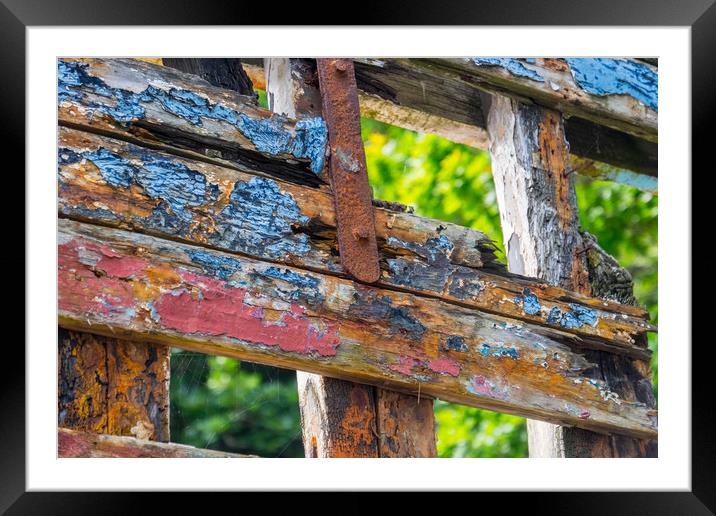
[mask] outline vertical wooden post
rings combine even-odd
[[[169,441],[169,390],[170,348],[127,341],[60,329],[58,333],[59,350],[58,425],[62,427],[104,434],[123,435],[160,441]]]
[[[422,399],[385,390],[301,372],[297,372],[304,445],[307,457],[436,457],[436,447],[432,399]],[[271,110],[294,118],[298,116],[317,116],[321,114],[321,99],[314,62],[309,60],[278,58],[267,58],[264,65],[269,106]]]
[[[484,96],[494,178],[509,269],[513,272],[540,278],[552,284],[589,295],[608,296],[610,288],[603,274],[598,274],[599,260],[587,260],[588,256],[607,256],[591,238],[588,242],[579,231],[579,219],[573,180],[568,166],[569,158],[562,117],[558,112],[535,105],[523,105],[505,96]],[[608,436],[574,428],[569,428],[528,420],[528,440],[530,457],[629,457],[652,456],[656,451],[656,444],[618,436]],[[588,358],[599,365],[602,377],[623,400],[643,402],[653,407],[655,403],[651,389],[649,364],[618,357],[602,352],[588,352]],[[615,263],[609,267],[617,272]],[[622,278],[626,271],[620,270]]]

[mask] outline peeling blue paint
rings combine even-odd
[[[212,275],[228,281],[235,272],[241,270],[241,262],[234,258],[215,254],[199,250],[191,250],[187,252],[193,262],[201,265],[204,271]]]
[[[288,255],[302,256],[308,253],[310,249],[308,235],[293,231],[309,223],[310,218],[302,214],[292,195],[281,191],[276,182],[265,178],[255,177],[247,182],[237,181],[230,196],[230,203],[221,213],[217,222],[219,234],[216,238],[220,245],[236,250],[278,258]]]
[[[104,148],[100,148],[95,151],[83,153],[82,157],[94,163],[100,171],[103,178],[107,183],[116,188],[128,188],[132,183],[137,169],[132,164]]]
[[[484,342],[480,347],[479,352],[484,356],[491,356],[501,358],[506,357],[515,360],[519,359],[519,353],[515,348],[511,347],[505,347],[501,345],[495,345],[494,347]]]
[[[530,315],[534,315],[539,314],[541,310],[541,306],[539,300],[529,288],[525,288],[523,291],[523,310],[526,314]]]
[[[311,170],[318,175],[324,168],[328,137],[327,127],[324,120],[320,116],[298,120],[296,124],[296,134],[293,142],[292,153],[296,157],[309,159],[311,163]]]
[[[440,235],[439,237],[427,239],[423,244],[412,242],[407,242],[392,236],[387,239],[388,245],[397,248],[410,250],[417,255],[427,260],[429,264],[440,265],[447,265],[455,245],[444,235]]]
[[[387,326],[391,334],[399,332],[406,335],[410,340],[420,340],[426,331],[426,327],[416,318],[414,317],[406,307],[397,307],[393,306],[391,298],[388,296],[375,297],[373,293],[369,291],[357,290],[354,294],[355,302],[350,305],[348,312],[353,316],[358,317],[362,317],[370,321],[383,322],[388,322]]]
[[[469,349],[465,341],[464,337],[455,335],[452,335],[447,338],[445,348],[449,350],[460,352],[467,352]]]
[[[621,94],[628,95],[640,101],[651,108],[658,111],[658,74],[649,66],[645,64],[623,59],[599,58],[567,58],[566,60],[570,66],[574,79],[581,88],[591,94],[603,96],[615,94]]]
[[[288,291],[280,287],[276,288],[277,292],[281,298],[292,301],[296,301],[300,300],[317,303],[323,303],[324,297],[319,288],[320,284],[319,278],[309,275],[295,272],[285,268],[271,267],[258,273],[259,276],[268,277],[284,281],[296,288]]]
[[[558,307],[553,307],[550,311],[546,320],[547,324],[555,324],[553,325],[559,324],[562,314],[561,309]]]
[[[524,65],[520,60],[512,58],[486,58],[472,57],[474,58],[468,59],[478,66],[497,66],[507,70],[514,75],[528,78],[535,81],[544,82],[544,78],[535,71],[524,66]]]
[[[285,127],[285,119],[277,115],[267,118],[253,118],[221,104],[211,103],[208,99],[190,91],[173,88],[166,90],[149,85],[140,93],[109,87],[102,80],[87,73],[88,64],[75,62],[58,61],[58,100],[79,102],[107,115],[119,122],[124,123],[143,118],[145,114],[144,103],[156,102],[167,112],[184,119],[195,125],[202,125],[202,121],[211,119],[226,122],[234,126],[255,145],[258,151],[274,155],[288,153],[298,158],[309,159],[313,173],[320,173],[324,166],[327,143],[327,129],[324,121],[319,117],[303,119],[296,123],[293,133]],[[94,94],[115,100],[115,107],[92,101],[84,97],[83,88]]]
[[[560,325],[565,328],[572,329],[576,329],[586,325],[596,326],[598,319],[597,313],[595,310],[575,304],[570,304],[571,311],[565,312],[560,321]]]
[[[135,164],[103,147],[97,150],[80,153],[74,153],[73,160],[87,159],[97,166],[104,180],[110,185],[116,188],[128,188],[133,184],[140,185],[150,197],[161,200],[171,209],[172,213],[186,223],[192,220],[192,214],[187,208],[200,206],[216,200],[218,193],[218,185],[209,184],[204,175],[180,163],[147,154],[141,164]],[[60,153],[66,153],[63,148]]]

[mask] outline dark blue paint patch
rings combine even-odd
[[[509,347],[497,346],[493,347],[488,344],[484,343],[480,346],[479,352],[484,356],[492,356],[500,358],[506,357],[515,360],[519,359],[519,353],[515,348]]]
[[[386,260],[389,272],[388,281],[396,285],[409,286],[421,289],[440,292],[443,290],[451,271],[451,267],[437,267],[430,265],[411,259],[396,258]]]
[[[640,101],[651,108],[658,111],[658,75],[649,65],[622,59],[600,58],[567,58],[566,60],[570,66],[574,79],[581,88],[591,94],[602,96],[616,94],[628,95]]]
[[[283,269],[276,267],[271,267],[262,272],[263,275],[283,280],[299,288],[312,289],[316,289],[320,283],[319,279],[308,275],[297,273],[288,269]]]
[[[191,250],[187,252],[193,262],[201,265],[204,271],[214,276],[222,279],[228,281],[235,272],[241,270],[241,262],[231,257],[219,255],[198,250]]]
[[[561,317],[562,313],[560,308],[558,307],[553,307],[550,311],[546,320],[547,324],[555,324],[553,325],[559,324]]]
[[[128,188],[132,183],[138,169],[126,160],[104,148],[100,148],[94,151],[83,153],[83,157],[95,164],[99,170],[104,180],[110,185],[116,188]]]
[[[453,269],[449,287],[449,294],[460,300],[471,299],[477,299],[486,288],[484,283],[480,278],[479,274],[474,270],[467,267],[458,266]]]
[[[560,322],[561,326],[566,328],[573,329],[579,328],[585,325],[595,326],[597,324],[598,320],[597,312],[595,310],[575,304],[570,304],[571,311],[565,312]]]
[[[327,131],[325,123],[320,117],[303,119],[297,122],[293,133],[286,128],[284,118],[280,116],[256,119],[220,104],[211,103],[208,99],[190,91],[173,88],[166,90],[150,85],[139,93],[109,87],[102,80],[87,73],[88,65],[83,63],[58,61],[58,101],[68,100],[82,103],[123,123],[143,118],[145,114],[143,103],[156,102],[167,112],[184,119],[195,125],[202,125],[203,118],[226,122],[234,126],[253,143],[258,151],[274,155],[287,153],[299,158],[309,159],[313,173],[320,173],[324,166],[327,143]],[[116,101],[114,106],[91,101],[84,96],[83,90]]]
[[[256,255],[267,255],[273,258],[280,258],[288,255],[301,256],[307,254],[310,249],[308,235],[293,231],[306,225],[310,219],[302,213],[291,195],[283,192],[275,181],[264,178],[255,177],[247,182],[239,181],[235,185],[230,197],[230,202],[217,218],[217,243],[233,250],[240,250]]]
[[[478,66],[498,66],[504,68],[514,75],[528,78],[535,81],[544,82],[544,78],[535,71],[525,67],[523,63],[520,60],[512,58],[481,58],[475,57],[470,60]]]
[[[530,315],[534,315],[539,314],[541,310],[541,306],[539,300],[529,288],[525,288],[523,291],[523,299],[522,297],[523,310],[526,314]]]
[[[454,248],[454,244],[443,234],[438,237],[427,239],[422,245],[414,242],[407,242],[394,237],[389,237],[387,240],[388,245],[398,248],[410,250],[419,256],[425,259],[431,264],[439,266],[449,264],[450,257]]]
[[[259,273],[259,275],[282,280],[297,288],[290,292],[280,291],[284,298],[287,296],[292,301],[302,300],[320,303],[325,299],[319,289],[320,281],[318,278],[286,269],[277,267],[271,267]]]
[[[390,296],[375,297],[373,293],[359,290],[354,293],[355,302],[349,308],[349,313],[354,316],[364,318],[370,321],[387,323],[390,334],[400,333],[405,335],[412,340],[420,340],[424,334],[426,330],[425,326],[404,307],[397,307],[393,306]]]
[[[467,352],[469,349],[465,341],[464,337],[455,335],[447,337],[445,348],[449,350],[460,352]]]

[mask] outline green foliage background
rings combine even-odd
[[[294,372],[242,363],[234,360],[175,351],[172,356],[171,403],[172,440],[192,445],[263,456],[303,457]],[[487,234],[502,248],[502,236],[488,153],[432,135],[423,135],[364,118],[362,125],[370,181],[376,198],[414,206],[417,214],[475,228]],[[626,186],[576,177],[576,187],[582,227],[596,236],[601,246],[634,275],[637,298],[649,309],[654,322],[658,323],[657,274],[657,197]],[[435,414],[438,427],[438,452],[441,457],[527,457],[526,424],[522,418],[436,401]],[[650,335],[650,346],[656,352],[658,345],[656,335]],[[653,362],[655,392],[658,376],[655,352]]]

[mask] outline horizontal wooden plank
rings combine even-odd
[[[59,133],[59,209],[62,216],[117,226],[277,262],[337,275],[343,275],[337,251],[333,200],[326,192],[248,174],[139,147],[129,143],[61,127]],[[607,301],[589,298],[553,287],[545,283],[510,275],[495,258],[492,243],[484,234],[467,228],[410,214],[375,208],[376,232],[380,250],[383,286],[436,297],[455,303],[543,325],[553,331],[566,332],[579,337],[581,345],[647,357],[650,351],[635,344],[635,337],[652,328],[644,310]]]
[[[139,439],[134,437],[99,434],[63,428],[58,428],[58,458],[65,458],[254,458],[254,456],[237,454],[221,451],[197,448],[191,446],[174,443],[163,443]]]
[[[60,219],[58,226],[58,318],[63,327],[161,344],[336,377],[418,395],[435,397],[454,402],[602,432],[656,438],[656,412],[639,403],[623,401],[599,378],[599,367],[567,344],[545,334],[540,327],[414,295],[357,284],[341,278],[250,259],[131,232]]]
[[[478,84],[483,88],[509,95],[530,98],[544,106],[553,108],[567,115],[574,116],[654,142],[658,140],[658,69],[652,65],[631,59],[617,58],[474,58],[424,59],[410,60],[414,64],[430,68],[436,67],[455,77]]]

